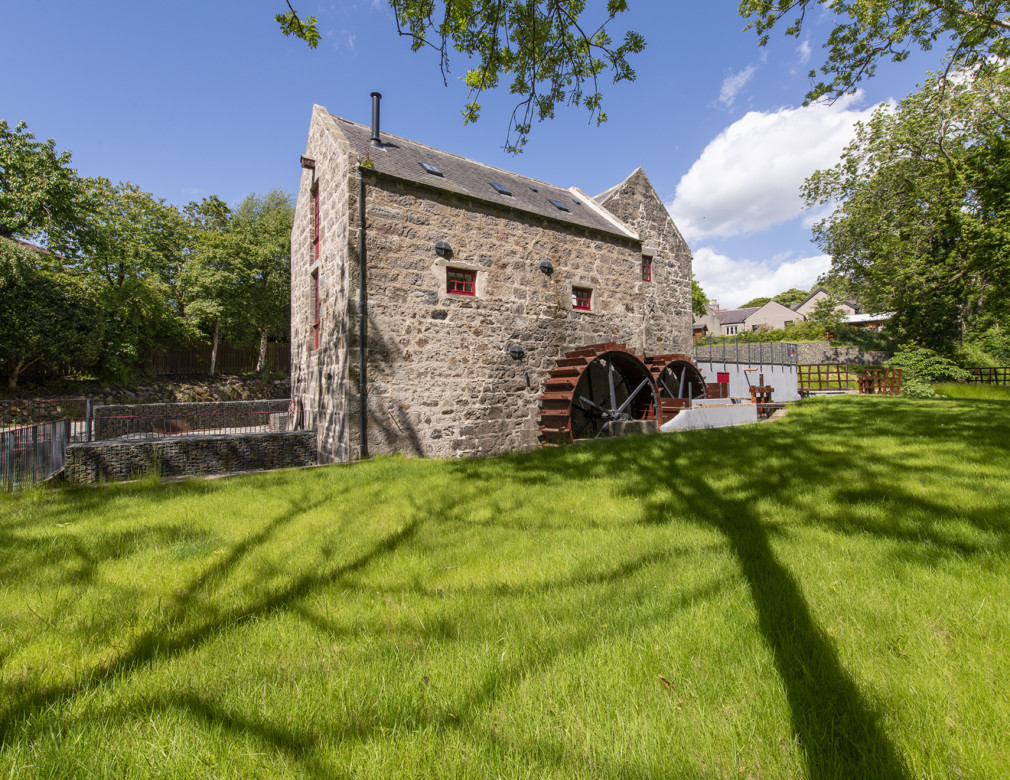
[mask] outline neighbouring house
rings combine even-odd
[[[781,329],[797,321],[802,321],[806,317],[800,316],[788,307],[774,301],[770,301],[762,306],[727,310],[718,309],[715,305],[708,306],[707,314],[694,320],[695,335],[701,331],[703,335],[731,335],[751,331]]]
[[[881,330],[884,326],[893,316],[895,312],[882,312],[878,313],[861,313],[849,314],[844,317],[843,322],[854,327],[863,328],[867,330]]]
[[[805,299],[792,307],[796,313],[802,315],[803,320],[810,318],[819,302],[832,297],[832,294],[826,288],[818,286]],[[842,301],[834,308],[844,316],[855,314],[858,312],[858,304],[854,301]]]
[[[348,461],[362,455],[397,452],[436,456],[494,454],[537,446],[547,405],[558,401],[546,387],[577,360],[569,355],[588,345],[627,345],[616,362],[618,368],[640,362],[636,356],[691,352],[691,252],[642,169],[595,198],[574,187],[565,189],[380,131],[377,93],[373,96],[372,128],[337,117],[320,106],[313,107],[292,234],[292,394],[316,430],[320,462]]]

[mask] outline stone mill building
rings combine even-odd
[[[641,168],[596,197],[501,170],[385,132],[379,126],[379,96],[374,94],[371,128],[332,115],[320,105],[313,108],[292,233],[292,394],[317,432],[320,463],[394,452],[442,457],[499,453],[535,447],[544,439],[551,405],[564,406],[552,389],[558,375],[577,375],[604,346],[619,351],[602,363],[618,367],[609,374],[610,399],[616,385],[646,385],[628,378],[649,355],[691,352],[691,252]],[[627,411],[651,394],[654,382],[631,399],[632,389],[617,390]],[[600,403],[574,401],[597,417]],[[606,373],[597,376],[597,385],[607,386]]]

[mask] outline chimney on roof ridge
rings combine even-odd
[[[373,147],[382,147],[380,132],[380,102],[382,95],[378,92],[371,92],[372,102],[372,127],[370,140]]]

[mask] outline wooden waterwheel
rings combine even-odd
[[[559,444],[606,435],[615,421],[655,419],[657,392],[655,382],[648,366],[622,344],[607,342],[567,352],[551,372],[541,397],[540,431],[544,444]]]

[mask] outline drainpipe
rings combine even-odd
[[[359,170],[358,207],[359,237],[359,405],[360,427],[360,460],[368,459],[367,430],[367,293],[365,205],[366,189],[363,175],[363,171]]]

